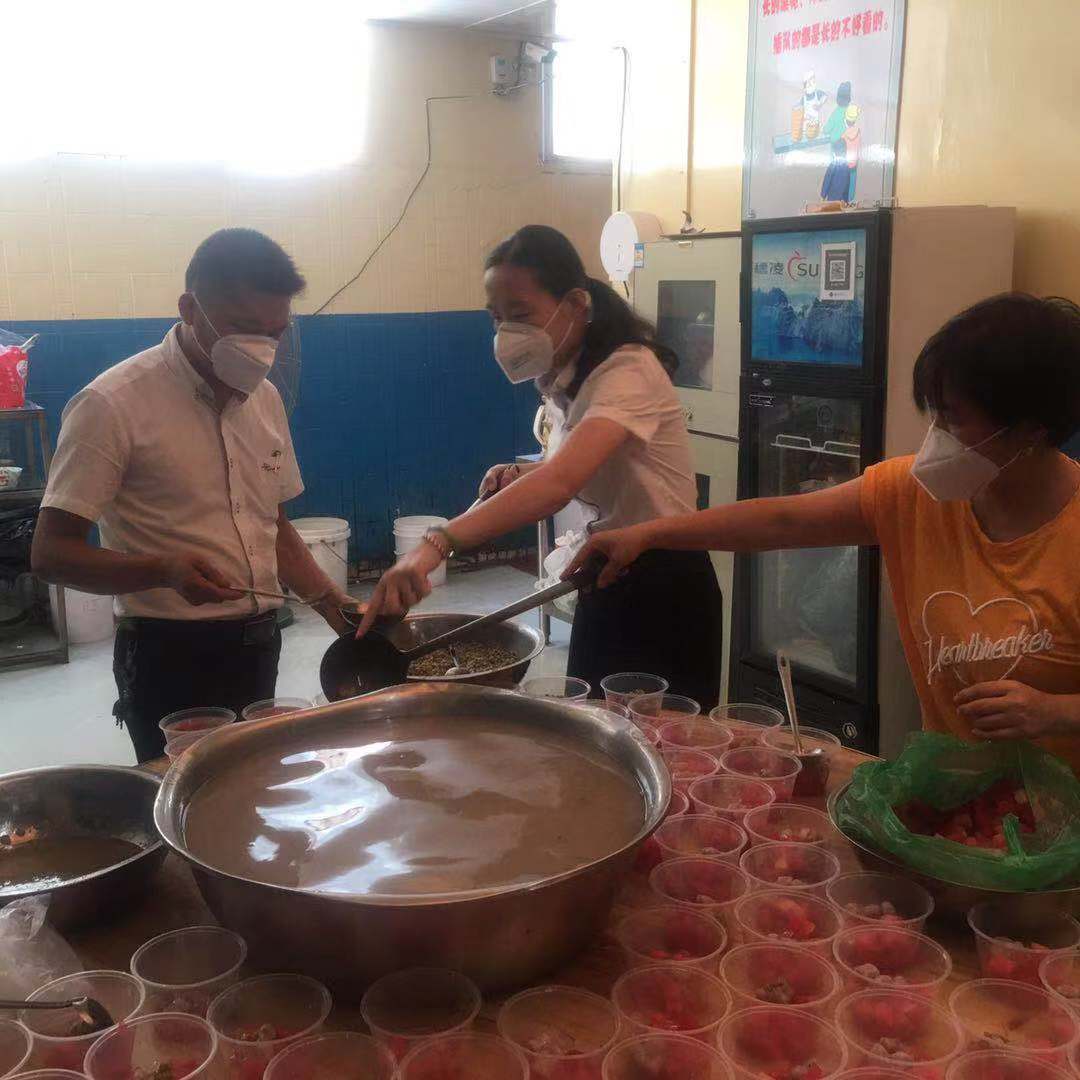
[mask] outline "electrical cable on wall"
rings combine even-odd
[[[623,72],[621,96],[619,115],[617,151],[615,160],[616,180],[616,211],[622,211],[622,167],[626,109],[630,72],[630,54],[628,48],[620,45],[615,47],[623,55]]]

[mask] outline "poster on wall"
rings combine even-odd
[[[750,21],[743,199],[743,218],[773,218],[797,215],[808,205],[822,202],[873,205],[892,196],[905,5],[903,0],[750,0]]]

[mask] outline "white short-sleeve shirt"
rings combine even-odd
[[[554,433],[548,451],[551,455],[583,420],[594,417],[609,419],[624,427],[630,435],[579,492],[578,499],[595,509],[594,531],[623,527],[662,517],[695,511],[697,488],[682,405],[670,378],[650,348],[642,345],[623,345],[591,372],[572,401],[564,393],[574,376],[573,365],[552,376],[544,376],[535,383],[543,398]]]
[[[183,355],[175,326],[162,342],[106,370],[67,404],[43,504],[98,523],[105,548],[146,557],[198,553],[239,587],[278,592],[276,547],[279,506],[304,490],[278,390],[265,380],[247,399],[233,397],[219,413],[211,390]],[[126,615],[182,620],[228,619],[249,616],[279,605],[278,601],[247,598],[222,604],[191,606],[172,589],[156,589],[118,597],[119,610]]]

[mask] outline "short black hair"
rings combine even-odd
[[[1026,421],[1045,429],[1049,443],[1058,447],[1080,429],[1080,308],[1070,300],[1058,297],[1041,298],[1015,291],[985,299],[953,317],[927,341],[916,360],[913,373],[913,399],[921,412],[941,409],[947,392],[976,405],[996,423],[1006,428]]]
[[[218,299],[243,288],[276,296],[293,296],[305,289],[306,283],[290,256],[271,238],[253,229],[235,227],[220,230],[207,237],[197,248],[186,270],[185,289],[205,299]]]

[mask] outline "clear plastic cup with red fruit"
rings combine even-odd
[[[742,778],[760,780],[773,789],[777,801],[789,801],[792,797],[795,783],[802,767],[798,757],[762,745],[728,750],[719,759],[719,771]]]
[[[605,1058],[602,1069],[602,1080],[731,1080],[728,1071],[718,1051],[698,1040],[684,1036],[671,1034],[648,1034],[628,1039],[618,1044]]]
[[[683,815],[663,823],[656,831],[655,838],[664,859],[692,856],[704,856],[737,865],[741,854],[747,845],[747,834],[742,828],[730,821],[710,815]]]
[[[851,1064],[915,1070],[921,1080],[943,1080],[949,1064],[965,1049],[965,1031],[950,1012],[923,996],[897,990],[872,989],[858,992],[844,999],[836,1009],[834,1021],[847,1046]]]
[[[902,926],[921,933],[934,908],[934,901],[928,891],[913,881],[896,875],[874,872],[844,873],[828,885],[826,891],[827,898],[840,910],[846,923],[850,925],[865,923]]]
[[[763,745],[766,733],[781,726],[786,722],[783,714],[774,708],[754,703],[733,703],[718,706],[711,710],[709,718],[724,725],[732,732],[732,748],[759,745]]]
[[[1021,982],[983,978],[970,981],[957,987],[949,997],[949,1009],[967,1032],[969,1050],[998,1050],[1035,1056],[1060,1066],[1067,1066],[1070,1052],[1080,1037],[1080,1027],[1075,1016],[1062,999],[1041,988]]]
[[[1071,951],[1063,954],[1051,954],[1042,960],[1039,967],[1040,984],[1048,991],[1062,999],[1076,1012],[1080,1012],[1080,951]]]
[[[984,1050],[966,1054],[954,1061],[947,1071],[946,1080],[1070,1080],[1070,1074],[1061,1068],[1032,1057],[1004,1052]]]
[[[987,978],[1015,980],[1040,986],[1039,966],[1047,957],[1074,952],[1080,943],[1080,923],[1062,912],[1032,911],[1019,904],[1000,901],[987,901],[975,905],[968,911],[967,920],[975,939],[981,974]]]
[[[747,894],[735,905],[732,916],[737,940],[746,943],[760,941],[806,948],[831,961],[833,941],[842,928],[841,917],[835,908],[825,900],[813,893],[776,890],[764,890]]]
[[[762,806],[770,805],[776,801],[775,791],[763,781],[726,775],[718,775],[693,782],[687,790],[692,811],[698,814],[708,814],[728,819],[740,825],[749,811]]]
[[[719,976],[732,995],[733,1010],[766,1005],[783,1006],[827,1017],[841,988],[839,975],[828,961],[811,950],[765,941],[756,941],[733,948],[724,955],[719,965]]]
[[[727,945],[728,937],[723,925],[712,917],[684,906],[667,904],[632,912],[624,916],[616,926],[615,935],[629,967],[649,966],[658,963],[685,964],[701,968],[711,974],[716,972],[720,957]]]
[[[784,889],[796,891],[811,891],[824,897],[826,888],[840,873],[840,864],[835,856],[821,847],[797,843],[767,842],[750,848],[740,857],[740,865],[754,889]]]
[[[400,1063],[399,1080],[483,1080],[528,1080],[529,1064],[520,1049],[501,1037],[473,1032],[465,1032],[430,1039],[415,1046]]]
[[[670,720],[663,723],[659,730],[662,745],[668,749],[696,749],[703,750],[718,758],[723,753],[730,749],[733,738],[731,730],[718,722],[702,716],[689,716]]]
[[[833,943],[833,955],[848,992],[877,988],[898,989],[934,998],[941,992],[953,968],[952,960],[947,950],[927,936],[902,927],[858,925],[842,930]]]
[[[738,867],[712,859],[700,857],[686,857],[663,862],[651,872],[649,882],[654,894],[663,902],[686,906],[722,921],[730,937],[733,932],[732,910],[737,902],[749,892],[750,886],[745,874]]]
[[[627,1034],[643,1034],[651,1032],[682,1034],[705,1042],[711,1042],[717,1027],[730,1008],[730,996],[719,979],[700,969],[684,965],[659,964],[629,970],[617,980],[612,990],[611,999],[623,1021],[623,1027]]]
[[[669,770],[672,785],[674,789],[686,792],[693,782],[716,774],[719,767],[717,759],[704,750],[673,748],[661,750],[662,757]]]
[[[818,845],[826,844],[835,833],[829,818],[821,812],[799,804],[778,802],[748,812],[743,824],[752,844],[779,842]]]
[[[847,1062],[847,1053],[842,1041],[832,1026],[811,1013],[778,1006],[760,1006],[734,1012],[721,1023],[717,1036],[717,1046],[737,1080],[760,1080],[764,1076],[774,1080],[829,1080],[841,1074]]]

